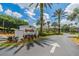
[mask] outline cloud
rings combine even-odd
[[[69,12],[67,13],[69,14],[73,12],[73,9],[78,8],[79,8],[79,4],[75,3],[71,3],[73,4],[69,4],[65,9],[65,12]]]
[[[19,18],[23,17],[22,16],[21,14],[17,12],[13,12],[12,10],[8,9],[7,10],[6,9],[4,13],[8,15],[13,16]]]
[[[40,28],[40,25],[36,25],[36,23],[34,23],[31,25],[37,28]]]
[[[61,22],[61,26],[65,24],[71,24],[72,22],[73,26],[76,22],[77,21],[71,21],[66,19],[62,19]]]
[[[34,8],[37,4],[38,3],[34,3],[30,6],[28,6],[32,3],[13,3],[16,4],[21,8],[23,9],[30,8]],[[39,5],[36,7],[39,8]]]
[[[33,15],[34,17],[35,15],[35,13],[34,12],[36,8],[34,7],[38,4],[36,3],[35,3],[30,6],[28,6],[32,3],[16,3],[20,8],[25,10],[26,11],[23,13],[27,13],[30,17],[34,19]],[[39,5],[36,7],[39,8]]]
[[[35,12],[33,11],[37,8],[35,8],[36,4],[35,2],[32,6],[28,6],[32,3],[15,3],[22,9],[27,9],[33,12]],[[39,7],[38,5],[37,9]]]
[[[12,15],[12,11],[9,9],[7,9],[7,11],[6,9],[4,13],[8,15]]]
[[[26,9],[24,13],[28,13],[27,14],[31,19],[36,20],[36,18],[32,17],[36,15],[34,12]]]
[[[15,3],[22,9],[24,9],[24,13],[28,15],[31,19],[36,20],[36,18],[32,17],[36,15],[34,12],[35,10],[35,8],[34,8],[36,4],[31,5],[33,6],[28,6],[32,3]]]
[[[13,3],[17,5],[22,9],[28,8],[29,4],[27,3]]]
[[[49,14],[45,13],[44,14],[44,19],[49,19]]]
[[[61,26],[63,26],[65,24],[70,25],[68,24],[72,24],[72,26],[79,27],[79,22],[77,25],[74,23],[78,23],[76,21],[72,21],[66,20],[64,22],[64,18],[61,22]]]
[[[1,4],[0,5],[0,12],[3,12],[3,8]]]
[[[49,14],[47,13],[43,13],[44,16],[43,17],[46,24],[48,22],[46,21],[51,21],[50,18]]]
[[[32,11],[26,9],[25,12],[26,13],[30,16],[35,16],[35,13]]]
[[[28,14],[29,19],[28,20],[30,23],[31,21],[33,25],[34,21],[35,23],[37,19],[33,16],[37,15],[35,14],[35,10],[36,8],[35,7],[37,3],[35,3],[30,6],[28,6],[32,3],[15,3],[22,9],[24,9],[24,12],[27,16]],[[38,10],[39,6],[39,4],[37,8]]]
[[[47,22],[48,21],[50,21],[50,26],[51,24],[51,22],[50,17],[48,13],[43,13],[44,17],[43,15],[44,19],[44,23],[46,23],[44,26],[44,28],[47,28],[48,27]],[[36,22],[33,22],[33,24],[31,24],[37,28],[41,27],[39,26],[41,25],[36,25]],[[32,16],[33,16],[33,15],[32,14]]]
[[[17,12],[13,12],[13,16],[19,18],[23,17],[22,16],[21,14]]]

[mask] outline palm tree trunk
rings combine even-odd
[[[43,25],[44,21],[43,20],[43,14],[44,4],[42,3],[40,3],[40,24],[41,22],[40,27],[40,31],[42,34],[43,30]]]
[[[5,32],[4,21],[3,22],[3,32]]]
[[[58,34],[62,33],[61,32],[60,25],[60,15],[58,18]]]
[[[50,26],[48,22],[48,24],[48,33],[50,30],[49,31]]]

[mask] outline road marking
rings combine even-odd
[[[53,54],[56,48],[56,47],[60,47],[61,46],[57,43],[54,43],[49,45],[53,46],[50,51],[51,54]]]

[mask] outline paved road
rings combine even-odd
[[[39,42],[39,43],[35,42],[33,47],[30,47],[30,49],[28,51],[25,45],[22,49],[20,49],[20,51],[17,51],[18,48],[20,47],[16,47],[10,50],[8,50],[8,48],[2,50],[0,50],[0,55],[5,55],[6,56],[6,55],[10,55],[11,57],[12,55],[17,56],[18,55],[18,56],[79,56],[79,46],[78,46],[74,43],[71,41],[71,38],[68,37],[71,36],[70,34],[64,34],[64,35],[54,35],[54,36],[51,36],[43,39],[48,39],[48,40],[44,40]],[[50,54],[50,50],[51,50],[52,46],[49,45],[54,43],[58,43],[61,47],[60,48],[56,48],[54,54]],[[15,54],[13,54],[15,52]],[[18,52],[16,53],[16,52]],[[9,48],[10,48],[10,47]],[[16,51],[16,52],[15,52]]]

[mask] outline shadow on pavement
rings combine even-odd
[[[30,47],[34,47],[35,46],[34,43],[39,46],[43,47],[44,49],[44,46],[49,46],[50,45],[49,42],[50,41],[54,41],[50,39],[51,40],[46,39],[48,38],[42,38],[44,39],[34,40],[33,41],[33,42],[27,44],[26,47],[27,45],[27,50],[31,49],[30,48]]]
[[[24,44],[20,46],[13,54],[14,55],[20,51],[24,46]]]
[[[11,47],[6,50],[7,51],[9,51],[17,47],[19,47],[15,45]]]
[[[34,40],[34,43],[42,47],[44,47],[44,45],[43,45],[39,42]]]
[[[11,46],[12,45],[7,44],[9,45],[4,45],[4,47],[1,47],[0,50],[6,49],[7,48]]]
[[[30,48],[30,47],[34,47],[34,43],[32,42],[27,44],[26,45],[28,51]]]
[[[7,51],[13,50],[16,46],[17,47],[16,50],[17,51],[14,51],[13,55],[14,55],[20,51],[25,45],[28,51],[29,49],[30,51],[31,47],[34,47],[35,45],[35,44],[39,46],[44,48],[45,46],[49,46],[49,45],[48,41],[54,41],[50,39],[51,40],[46,39],[48,38],[44,38],[42,39],[34,40],[31,42],[23,44],[18,46],[14,45],[13,46],[9,45],[11,46],[7,45],[5,46],[0,48],[0,50],[1,50],[6,49],[6,50]],[[8,48],[7,50],[6,48],[7,48]]]

